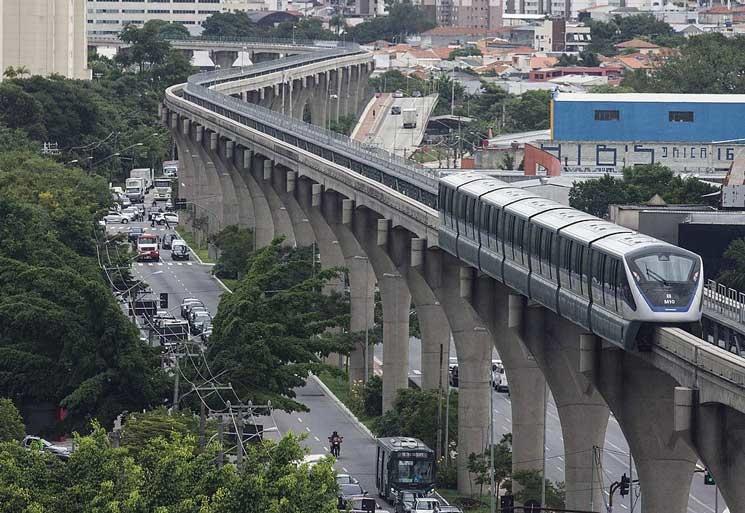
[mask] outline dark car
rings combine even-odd
[[[163,236],[161,244],[162,249],[172,249],[172,241],[177,240],[181,238],[175,233],[168,233]]]
[[[391,107],[391,115],[400,115],[401,113],[401,107],[397,105],[395,105]]]
[[[338,509],[343,510],[349,509],[347,502],[348,500],[353,498],[367,495],[367,491],[362,488],[360,484],[356,483],[339,484],[338,503]]]
[[[404,491],[399,494],[396,500],[395,505],[395,513],[409,513],[411,512],[418,497],[421,497],[421,494],[413,492]]]
[[[205,326],[211,325],[212,317],[208,312],[204,311],[197,311],[192,317],[190,322],[192,335],[196,335],[201,334]]]
[[[130,227],[128,233],[128,241],[131,243],[136,243],[138,238],[142,235],[144,234],[144,229],[141,227]]]
[[[187,297],[182,300],[181,305],[181,317],[186,318],[188,311],[188,306],[194,304],[203,305],[202,301],[197,298],[193,297]]]
[[[359,484],[358,480],[352,476],[348,474],[337,474],[336,476],[336,480],[337,484],[341,485],[344,484]]]

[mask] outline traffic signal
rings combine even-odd
[[[187,202],[185,198],[177,198],[174,203],[174,209],[177,210],[186,210],[186,206]]]
[[[168,309],[168,293],[160,293],[160,309]]]
[[[620,489],[620,494],[621,496],[625,496],[629,494],[630,485],[630,481],[629,477],[627,477],[625,473],[624,473],[621,478],[619,489]]]
[[[714,478],[712,474],[707,470],[705,473],[704,478],[704,484],[707,485],[715,485],[716,483]]]
[[[500,497],[500,512],[505,513],[514,513],[514,495],[504,495]]]

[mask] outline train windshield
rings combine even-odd
[[[669,311],[677,311],[687,309],[696,290],[699,279],[700,267],[700,260],[689,255],[667,250],[646,252],[630,259],[630,266],[632,274],[640,290],[654,310]]]

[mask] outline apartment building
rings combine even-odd
[[[86,14],[85,0],[0,0],[0,80],[3,71],[11,66],[27,68],[31,74],[46,76],[55,73],[69,78],[82,79],[90,79],[90,72],[87,68],[87,46],[85,26]]]
[[[128,24],[142,25],[149,20],[156,19],[181,23],[193,34],[198,35],[201,31],[201,23],[213,14],[221,12],[276,10],[282,8],[280,0],[87,0],[88,23],[88,36],[110,36],[118,34]]]

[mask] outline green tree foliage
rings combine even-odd
[[[448,60],[454,60],[458,57],[481,56],[483,55],[480,49],[472,46],[457,48],[451,51],[448,57]]]
[[[221,252],[212,273],[221,278],[240,279],[245,271],[247,260],[254,248],[254,243],[253,232],[249,229],[240,227],[236,225],[230,225],[214,236],[213,242]]]
[[[516,500],[521,503],[530,500],[536,500],[540,501],[542,493],[542,479],[540,471],[530,470],[517,472],[511,476],[513,481],[521,485],[521,488],[515,495]],[[566,494],[563,482],[555,483],[546,478],[546,507],[551,508],[563,509],[565,505],[565,498]]]
[[[123,65],[137,65],[140,72],[144,71],[146,66],[162,64],[165,60],[170,50],[170,44],[161,38],[161,29],[164,23],[160,20],[152,20],[147,22],[140,28],[133,24],[127,25],[122,31],[119,36],[122,41],[129,44],[129,47],[117,54],[117,58]]]
[[[348,327],[348,300],[339,294],[324,294],[324,286],[339,278],[340,269],[320,269],[310,248],[283,248],[281,238],[251,255],[246,266],[246,273],[232,295],[223,296],[216,317],[207,355],[212,371],[216,375],[225,371],[224,380],[232,383],[241,398],[261,404],[269,400],[277,407],[287,410],[308,410],[305,406],[294,400],[294,389],[303,385],[309,371],[318,372],[327,369],[321,358],[333,352],[348,353],[351,346],[348,339],[327,334],[327,329]]]
[[[369,417],[379,417],[382,413],[382,389],[383,387],[382,380],[378,375],[373,375],[364,386],[363,395],[364,413]]]
[[[349,35],[352,40],[363,44],[382,39],[390,41],[396,40],[401,42],[406,35],[419,34],[435,27],[436,23],[425,14],[421,7],[413,5],[409,0],[393,1],[388,6],[389,12],[388,16],[382,16],[374,17],[349,29]]]
[[[734,239],[728,247],[723,255],[724,259],[723,265],[723,269],[716,280],[727,286],[741,291],[745,290],[745,239]]]
[[[237,11],[230,13],[215,13],[208,17],[202,24],[203,31],[202,35],[206,37],[250,37],[256,35],[259,30],[258,26],[250,19],[245,11]]]
[[[68,425],[79,426],[87,417],[97,417],[107,423],[123,409],[136,410],[160,401],[164,391],[165,380],[158,368],[158,361],[153,351],[140,344],[137,331],[125,316],[103,280],[96,257],[93,218],[110,202],[104,181],[28,152],[0,151],[0,395],[12,398],[22,409],[39,402],[48,402],[68,408]]]
[[[428,447],[436,447],[437,441],[438,419],[438,390],[399,389],[392,408],[376,420],[375,432],[377,436],[409,436],[421,439]],[[457,440],[457,392],[452,391],[450,401],[449,440],[453,441]],[[444,437],[446,404],[446,398],[443,394],[441,413],[442,413],[441,426]]]
[[[293,38],[297,41],[310,40],[329,40],[338,39],[338,33],[325,29],[320,19],[314,18],[300,18],[295,21],[288,21],[280,23],[275,27],[260,27],[251,20],[246,12],[237,11],[230,13],[216,13],[207,18],[202,24],[203,30],[202,35],[206,37],[245,38],[259,37],[289,39]]]
[[[121,445],[128,448],[135,454],[152,439],[160,437],[173,441],[175,436],[183,437],[189,435],[198,436],[199,419],[189,411],[168,411],[162,406],[155,409],[140,413],[129,413],[126,417],[126,421],[121,432]]]
[[[627,82],[640,92],[695,93],[718,94],[745,94],[745,78],[741,72],[745,65],[745,37],[739,36],[730,38],[718,33],[709,33],[687,39],[680,49],[679,55],[672,57],[651,76],[633,75]]]
[[[43,107],[39,101],[16,84],[9,82],[3,82],[0,86],[0,122],[9,128],[16,129],[22,128],[26,130],[30,136],[39,140],[44,139],[47,135],[44,120]]]
[[[19,441],[25,436],[25,426],[18,410],[11,399],[5,398],[0,398],[0,442],[5,442],[14,440]]]
[[[652,14],[640,14],[632,16],[616,16],[607,22],[590,20],[589,24],[591,31],[592,42],[589,48],[591,52],[609,56],[618,54],[615,44],[637,38],[647,39],[658,44],[666,44],[670,46],[680,44],[682,38],[674,38],[674,31],[671,26],[663,21],[658,21]]]
[[[502,482],[509,478],[512,472],[512,433],[504,434],[499,443],[494,445],[493,455],[494,481],[494,495],[499,490]],[[490,485],[490,460],[492,452],[488,447],[483,453],[479,454],[471,453],[468,458],[467,466],[468,470],[471,475],[471,494],[474,495],[476,490],[474,485],[478,485],[479,489],[479,496],[483,496],[483,488]]]
[[[549,113],[551,97],[551,92],[542,90],[534,90],[526,92],[519,96],[511,98],[507,103],[506,108],[506,112],[507,118],[505,122],[505,128],[507,132],[518,132],[532,130],[539,130],[549,128]]]
[[[600,217],[608,216],[608,205],[613,204],[646,203],[656,194],[669,204],[714,204],[716,199],[702,197],[717,190],[713,187],[692,177],[683,178],[674,174],[669,168],[657,164],[623,168],[623,180],[607,175],[599,179],[575,183],[569,193],[570,206]]]
[[[338,120],[331,120],[329,123],[329,129],[334,132],[349,136],[352,132],[356,126],[357,120],[356,116],[352,115],[348,115],[346,116],[340,116]]]
[[[230,464],[220,467],[215,464],[219,447],[215,442],[203,450],[198,449],[195,436],[173,433],[168,438],[159,436],[145,439],[136,453],[128,447],[113,448],[103,428],[94,425],[92,435],[77,438],[77,449],[66,464],[49,453],[25,450],[15,442],[0,443],[0,513],[36,512],[51,511],[58,513],[194,513],[313,512],[332,513],[336,511],[336,482],[331,457],[323,460],[311,467],[301,463],[304,453],[298,438],[288,434],[278,442],[265,442],[247,446],[242,471]]]

